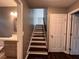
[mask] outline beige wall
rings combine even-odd
[[[70,6],[68,10],[69,12],[74,10],[75,9],[79,8],[79,0],[76,1],[78,2],[76,2],[71,6]]]
[[[33,26],[32,14],[32,10],[30,9],[25,1],[23,1],[23,29],[24,33],[23,46],[23,58],[25,58],[27,51],[30,39],[31,39],[32,32]]]
[[[12,19],[13,20],[11,15],[9,14],[12,12],[16,12],[17,10],[17,8],[15,7],[0,7],[0,36],[4,36],[2,37],[7,36],[11,36],[13,32],[13,24],[11,23],[13,23]]]
[[[54,14],[59,13],[67,13],[67,9],[65,8],[49,8],[49,12],[52,13],[56,13]]]

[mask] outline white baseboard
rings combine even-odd
[[[69,54],[69,52],[67,51],[65,51],[61,49],[59,50],[55,50],[49,51],[48,49],[48,52],[64,52],[65,54]]]
[[[69,54],[69,52],[68,51],[64,51],[64,53]]]
[[[60,48],[58,49],[50,49],[47,51],[52,52],[63,52],[64,50]]]

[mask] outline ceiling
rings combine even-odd
[[[65,8],[70,6],[71,5],[78,0],[28,0],[28,5],[29,3],[30,7],[60,7],[58,8],[62,7],[66,7]]]
[[[0,7],[6,7],[17,6],[17,5],[14,0],[0,0]]]

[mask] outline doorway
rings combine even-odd
[[[77,12],[71,15],[71,26],[70,39],[70,54],[73,55],[79,55],[79,12]]]

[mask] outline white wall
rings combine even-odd
[[[43,24],[44,11],[44,9],[33,9],[33,13],[34,25],[39,24]]]

